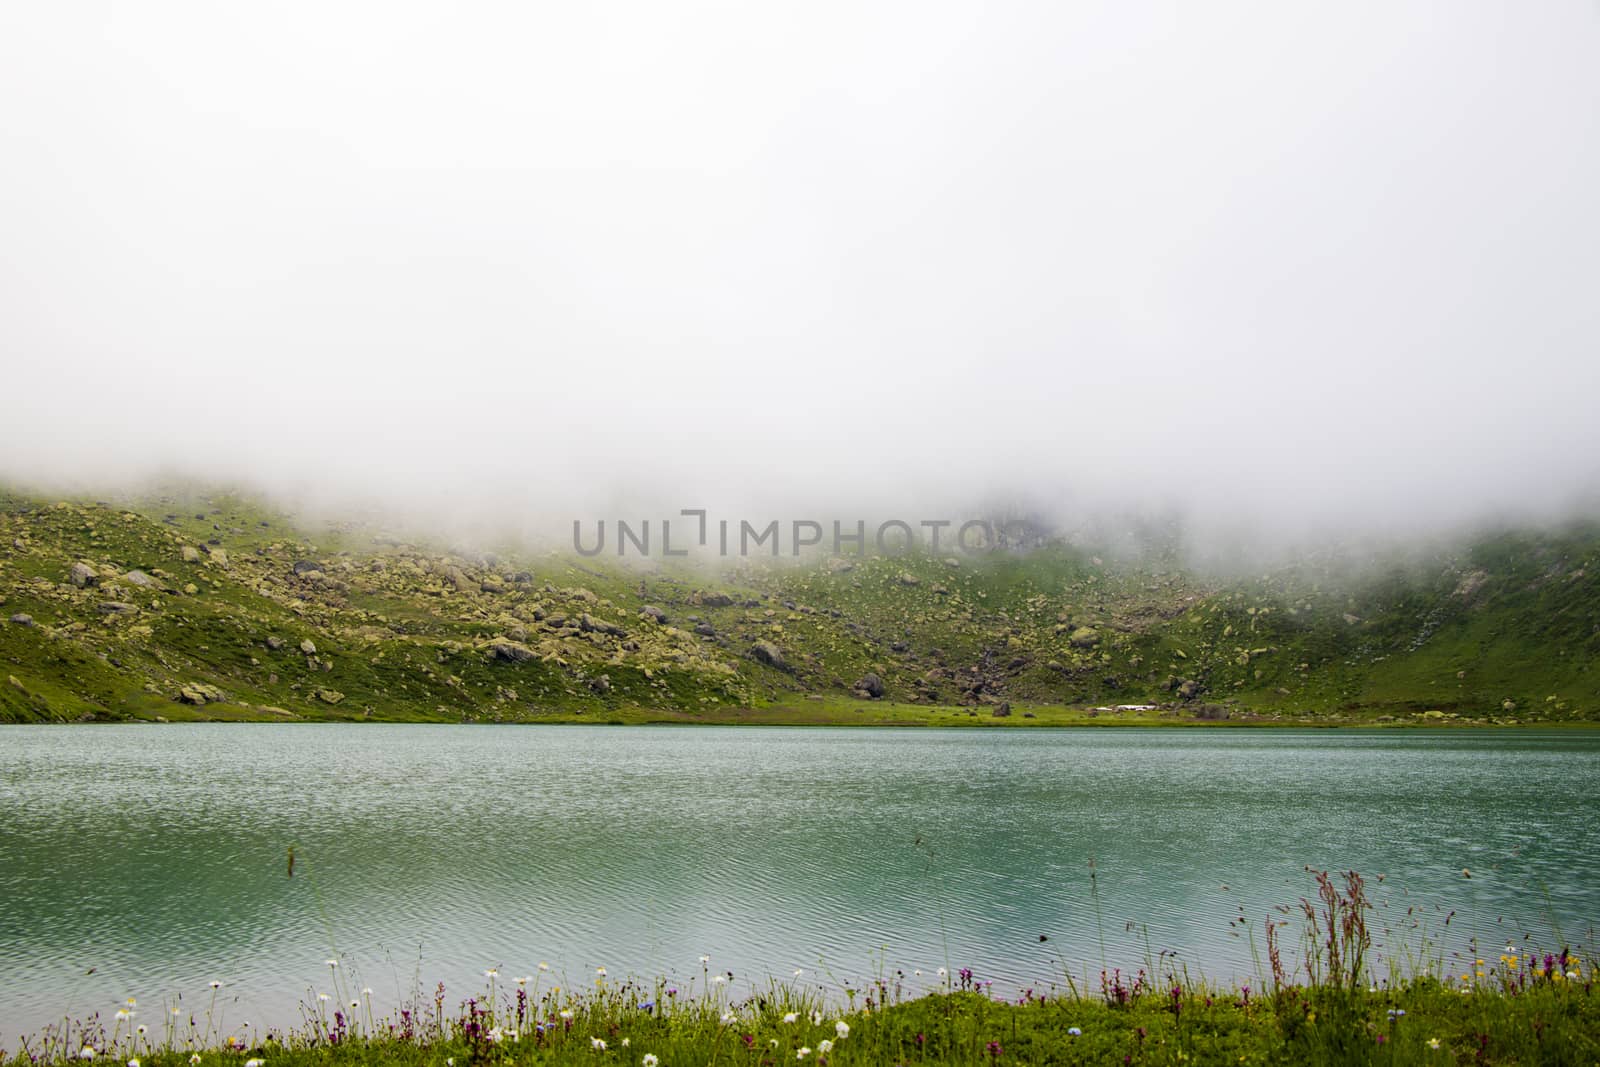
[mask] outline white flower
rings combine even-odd
[[[804,972],[803,968],[796,968],[793,973],[793,975],[796,979],[802,977]]]
[[[722,974],[719,974],[712,977],[713,984],[725,984],[727,980],[726,976]]]
[[[498,970],[494,968],[489,968],[484,973],[487,978],[493,979],[498,977]]]
[[[817,1052],[819,1056],[825,1056],[833,1049],[833,1041],[824,1038],[817,1047]]]
[[[132,1058],[127,1061],[127,1067],[141,1067],[139,1059],[136,1058]]]
[[[849,1026],[843,1019],[836,1022],[835,1030],[839,1039],[842,1040],[848,1037],[850,1030]]]
[[[201,1057],[199,1053],[193,1053],[189,1059],[190,1067],[197,1067],[201,1062]]]
[[[601,977],[606,976],[607,972],[605,966],[601,966],[596,968],[596,974]]]
[[[710,959],[709,955],[700,955],[699,960],[703,965],[709,963]]]
[[[658,1057],[652,1053],[646,1053],[642,1059],[642,1067],[658,1067],[659,1061]]]
[[[793,1024],[797,1022],[797,1013],[793,1012],[788,1012],[782,1017],[782,1021],[786,1024]]]
[[[331,968],[336,968],[338,965],[338,960],[334,958],[330,958],[324,961]]]
[[[135,1029],[137,1034],[142,1036],[148,1033],[148,1027],[143,1024],[139,1024]]]
[[[803,1047],[797,1051],[796,1056],[797,1060],[803,1060],[813,1051],[808,1047]]]
[[[246,1061],[244,1067],[263,1067],[264,1063],[264,1060],[259,1058],[253,1058]]]
[[[208,983],[210,988],[215,989],[213,990],[220,988],[222,984],[219,980],[213,980]]]
[[[727,1026],[732,1025],[737,1022],[737,1017],[732,1011],[723,1013],[720,1020],[723,1025]]]
[[[919,969],[914,969],[914,976],[921,977],[923,972]]]
[[[115,1014],[115,1018],[120,1021],[131,1019],[134,1013],[126,1009],[119,1009]]]
[[[542,972],[548,972],[550,969],[550,965],[546,962],[540,962],[538,965],[538,970]]]
[[[810,1019],[813,1025],[821,1025],[823,1018],[822,1014],[819,1010],[815,1010],[810,1014]]]
[[[125,1000],[126,1005],[129,1009],[136,1007],[137,1001],[135,997],[130,996]]]
[[[625,1036],[621,1041],[621,1047],[626,1048],[630,1047],[631,1043],[631,1039]]]
[[[490,1029],[487,1034],[488,1040],[492,1043],[499,1044],[503,1037],[503,1030],[498,1026]]]
[[[321,1002],[327,1002],[331,1000],[330,994],[325,993],[318,993],[318,1000]]]
[[[525,986],[532,976],[521,976],[514,978],[514,982],[519,986]]]
[[[564,1009],[559,1012],[559,1017],[564,1020],[569,1021],[573,1018],[573,1012],[569,1009]]]
[[[604,1051],[607,1047],[606,1043],[603,1039],[596,1037],[591,1037],[591,1045],[593,1050],[598,1051]]]
[[[939,967],[935,973],[940,977],[948,977],[948,972],[947,968],[943,967]]]
[[[1078,1027],[1074,1026],[1069,1028],[1067,1032],[1071,1036],[1081,1036],[1082,1030]]]
[[[91,1046],[85,1045],[79,1052],[78,1057],[82,1060],[91,1060],[95,1058],[97,1054],[96,1050]]]
[[[370,998],[373,994],[373,990],[369,987],[364,987],[361,991],[362,996]]]
[[[349,1007],[353,1010],[359,1009],[360,1005],[358,1000],[353,1000],[349,1002]]]
[[[1566,977],[1569,979],[1576,980],[1581,977],[1578,971],[1572,970],[1566,971]]]

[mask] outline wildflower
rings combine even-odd
[[[353,1010],[359,1009],[360,1005],[358,1000],[353,1000],[349,1002],[349,1007]]]
[[[569,1022],[573,1017],[573,1012],[569,1009],[564,1009],[559,1012],[559,1018]]]
[[[698,960],[704,965],[709,963],[710,959],[709,955],[701,955]]]
[[[630,1047],[631,1043],[631,1039],[625,1036],[621,1041],[621,1047],[626,1048]]]
[[[550,965],[546,962],[541,961],[538,965],[538,970],[542,972],[548,972],[550,969]]]
[[[719,974],[712,977],[713,984],[725,984],[727,980],[726,976],[722,974]]]
[[[1575,970],[1566,972],[1566,978],[1573,980],[1578,980],[1581,978],[1581,974]]]
[[[642,1059],[642,1067],[658,1067],[659,1063],[658,1057],[652,1053],[646,1053]]]
[[[937,976],[942,977],[948,977],[948,972],[947,968],[943,967],[939,967],[936,972]]]
[[[210,988],[214,990],[220,988],[222,984],[219,980],[213,980],[208,983]]]
[[[594,1051],[605,1051],[607,1046],[605,1041],[603,1039],[596,1037],[591,1037],[591,1046]]]
[[[487,978],[493,979],[498,977],[498,970],[494,968],[489,968],[484,973]]]
[[[833,1049],[833,1041],[825,1039],[820,1042],[816,1050],[819,1056],[825,1056]]]
[[[835,1030],[839,1039],[842,1040],[848,1037],[850,1030],[849,1024],[842,1020],[836,1022]]]
[[[918,969],[914,969],[914,976],[918,977],[922,976],[922,972],[919,967]]]
[[[95,1058],[97,1054],[96,1050],[92,1046],[86,1045],[78,1053],[78,1058],[82,1060],[91,1060]]]
[[[792,1024],[796,1023],[798,1017],[796,1012],[787,1012],[782,1018],[782,1022],[786,1024]]]
[[[720,1019],[721,1025],[730,1026],[737,1022],[737,1017],[732,1011],[723,1013]]]
[[[327,1002],[331,1000],[330,994],[325,993],[318,993],[318,1000],[321,1002]]]
[[[201,1062],[201,1057],[199,1053],[193,1053],[189,1059],[189,1064],[193,1067],[197,1067]]]
[[[513,978],[516,985],[521,986],[525,986],[528,981],[530,981],[532,976],[522,976]]]
[[[1080,1028],[1076,1026],[1068,1028],[1068,1034],[1074,1037],[1081,1036],[1082,1032]]]
[[[1427,1047],[1431,1050],[1437,1050],[1441,1048],[1441,1043],[1439,1038],[1435,1037],[1428,1040]]]
[[[127,1062],[127,1067],[142,1067],[138,1058],[130,1058]]]
[[[134,1013],[126,1009],[119,1009],[115,1014],[115,1018],[119,1021],[124,1021],[131,1018]]]
[[[137,1006],[137,1001],[135,997],[129,996],[125,1002],[126,1006],[131,1009]]]
[[[264,1060],[259,1058],[253,1058],[246,1061],[244,1067],[263,1067],[264,1063]]]
[[[148,1028],[145,1024],[140,1024],[135,1028],[137,1035],[143,1036],[148,1033]]]
[[[338,960],[335,958],[330,958],[325,960],[325,964],[332,968],[337,968],[338,964]]]
[[[373,994],[373,990],[369,987],[364,987],[361,991],[362,996],[370,998]]]
[[[822,1012],[815,1010],[810,1014],[810,1019],[813,1025],[821,1025],[823,1019]]]
[[[497,1026],[490,1029],[486,1035],[488,1040],[492,1043],[497,1044],[501,1042],[504,1036],[502,1028]]]
[[[804,972],[803,968],[798,968],[794,970],[793,975],[796,979],[802,977]]]
[[[797,1051],[796,1056],[797,1060],[802,1060],[811,1054],[812,1051],[810,1047],[803,1047]]]
[[[596,968],[596,974],[600,977],[605,977],[607,973],[606,968],[602,966]]]
[[[1404,1009],[1389,1009],[1387,1013],[1389,1019],[1393,1021],[1403,1017],[1406,1013]]]

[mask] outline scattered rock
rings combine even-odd
[[[197,563],[201,560],[199,550],[192,546],[186,545],[181,547],[181,558],[184,563]]]
[[[909,586],[916,586],[920,584],[920,579],[916,576],[908,572],[903,572],[899,574],[898,579],[902,585]]]
[[[882,679],[875,673],[869,672],[856,683],[854,688],[858,693],[862,693],[871,699],[882,699],[885,689]]]
[[[274,635],[270,635],[265,639],[265,643],[269,650],[276,651],[282,649],[285,643],[283,639]]]
[[[300,651],[307,655],[316,655],[317,648],[313,641],[308,638],[301,641],[299,645]]]
[[[18,613],[11,615],[9,620],[11,624],[22,626],[34,626],[34,620],[31,615],[24,613]]]
[[[325,703],[331,705],[335,705],[341,702],[346,697],[343,693],[335,690],[324,688],[316,688],[314,692],[315,697]]]
[[[993,717],[1001,718],[1011,716],[1012,712],[1011,705],[1007,702],[1002,702],[993,708],[992,713]]]
[[[128,572],[123,576],[124,580],[136,586],[143,588],[159,588],[161,583],[145,572],[136,569]]]
[[[720,593],[701,593],[699,599],[700,604],[709,607],[725,607],[732,606],[734,602],[732,598],[726,594]]]
[[[579,619],[579,626],[582,631],[615,636],[624,636],[625,632],[619,627],[603,620],[598,619],[587,613],[582,613]]]
[[[654,605],[646,605],[641,610],[641,615],[650,619],[659,624],[664,625],[668,623],[668,616],[662,608]]]
[[[321,566],[318,562],[309,560],[300,560],[293,563],[292,568],[293,573],[298,576],[309,574],[315,572],[321,572]]]
[[[1098,633],[1092,628],[1086,626],[1075,629],[1069,637],[1069,643],[1072,647],[1082,649],[1092,648],[1099,643],[1100,638]]]
[[[1180,699],[1187,701],[1192,700],[1203,691],[1203,686],[1198,682],[1192,679],[1185,679],[1177,686],[1177,694]]]
[[[698,622],[694,628],[694,632],[699,635],[705,637],[715,637],[717,632],[714,626],[707,622]]]
[[[207,550],[212,561],[224,569],[228,569],[230,565],[228,554],[223,548],[215,546],[208,546]]]
[[[73,564],[69,571],[68,578],[72,585],[82,588],[98,584],[99,577],[94,568],[81,561]]]
[[[137,613],[140,609],[131,603],[116,601],[106,601],[98,604],[97,607],[100,612],[107,615],[121,615]]]
[[[611,688],[611,682],[608,675],[602,674],[594,679],[589,683],[592,690],[600,694],[604,694],[609,692]]]
[[[506,592],[506,587],[502,579],[495,575],[487,575],[479,582],[479,588],[481,592],[492,594],[499,594]]]

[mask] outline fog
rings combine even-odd
[[[564,539],[574,518],[671,516],[687,506],[760,519],[901,514],[912,522],[1004,504],[1070,518],[1129,511],[1184,515],[1194,528],[1298,537],[1310,530],[1430,532],[1485,517],[1554,518],[1600,500],[1600,5],[1584,2],[1261,3],[311,5],[11,4],[0,15],[0,479],[37,486],[111,487],[172,474],[251,486],[326,507],[380,504],[438,524],[492,519]]]

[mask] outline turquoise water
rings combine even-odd
[[[166,1006],[203,1007],[215,978],[229,1025],[281,1026],[298,1022],[300,1002],[328,985],[327,957],[339,956],[347,981],[372,987],[383,1010],[443,980],[449,1007],[483,987],[485,968],[523,975],[548,960],[554,983],[586,985],[600,965],[617,974],[698,976],[703,953],[739,987],[798,969],[830,987],[900,968],[914,989],[941,966],[970,967],[1000,993],[1099,970],[1102,957],[1128,971],[1168,952],[1197,975],[1249,979],[1263,919],[1312,891],[1305,867],[1361,870],[1369,880],[1380,954],[1399,959],[1429,938],[1448,958],[1476,931],[1493,954],[1527,934],[1589,946],[1600,907],[1600,841],[1594,796],[1600,734],[1555,732],[1408,732],[515,727],[219,724],[175,726],[7,727],[0,738],[0,1043],[69,1015],[108,1014],[131,994],[156,1018]]]

